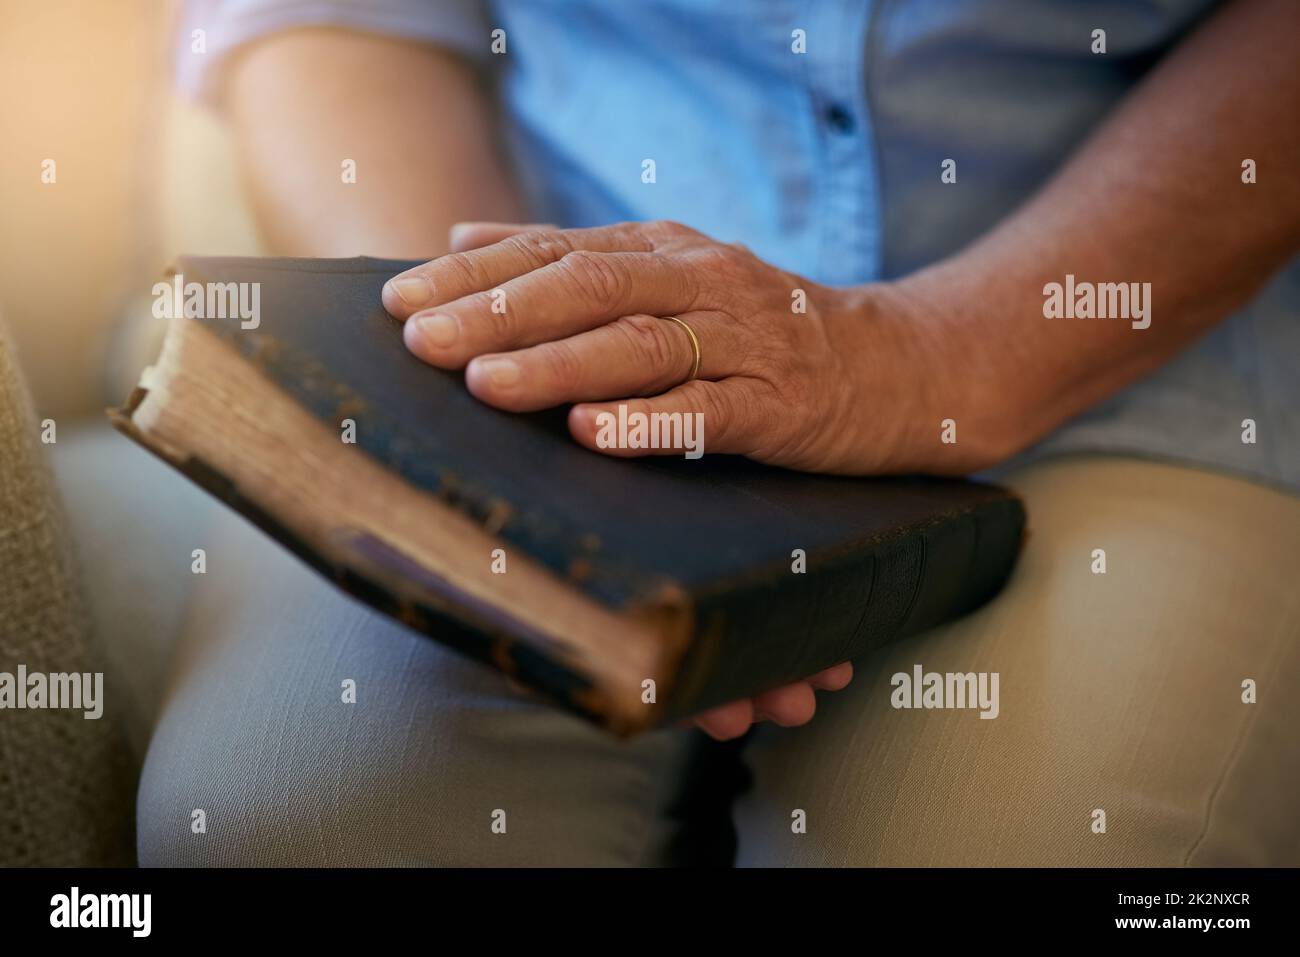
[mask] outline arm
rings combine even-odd
[[[982,355],[995,343],[985,370],[962,403],[962,412],[988,441],[985,457],[994,460],[1013,453],[1157,367],[1244,302],[1300,247],[1300,78],[1292,39],[1300,32],[1300,9],[1290,0],[1246,0],[1228,5],[1164,60],[1035,198],[966,251],[900,281],[897,290],[916,312],[940,317],[959,354]],[[1137,331],[1126,322],[1049,321],[1042,317],[1044,283],[1063,281],[1067,272],[1086,280],[1151,282],[1151,327]],[[1256,160],[1259,183],[1242,183],[1242,160]]]
[[[329,256],[369,255],[418,259],[446,252],[449,225],[463,219],[521,219],[520,206],[494,142],[489,100],[472,68],[458,56],[433,47],[394,39],[325,29],[302,29],[272,36],[254,45],[233,64],[222,96],[233,125],[247,185],[268,250],[282,255]],[[343,160],[356,161],[356,183],[342,182]]]

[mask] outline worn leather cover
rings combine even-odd
[[[694,603],[693,637],[657,718],[662,722],[788,682],[969,611],[992,596],[1006,580],[1019,551],[1026,517],[1019,499],[997,486],[964,481],[927,479],[858,479],[794,473],[727,456],[614,458],[586,451],[568,437],[563,409],[523,415],[497,411],[471,397],[461,375],[424,365],[403,348],[400,325],[379,304],[382,283],[413,263],[365,258],[330,260],[191,257],[173,267],[187,282],[260,282],[260,325],[244,330],[237,319],[201,319],[313,414],[336,429],[344,418],[355,419],[357,446],[411,483],[459,509],[600,603],[622,611],[648,605],[668,587],[684,589]],[[402,611],[403,620],[427,634],[500,666],[578,711],[584,711],[584,676],[572,674],[495,630],[491,618],[453,604]],[[314,543],[297,541],[202,462],[173,462],[352,592],[390,614],[399,611],[392,584],[368,567],[341,568]],[[806,553],[806,573],[792,573],[793,550]],[[114,418],[130,434],[129,409]]]

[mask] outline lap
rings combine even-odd
[[[818,717],[807,729],[762,729],[747,754],[757,785],[736,807],[741,863],[781,865],[1139,865],[1296,864],[1300,859],[1300,828],[1293,810],[1300,769],[1295,689],[1300,687],[1299,499],[1251,483],[1188,469],[1124,459],[1076,458],[1027,467],[1006,478],[1026,496],[1032,531],[1019,567],[1003,595],[974,615],[889,647],[861,661],[849,690],[821,698]],[[988,721],[973,710],[893,708],[894,677],[919,665],[928,673],[999,673],[999,714]],[[1258,703],[1243,703],[1244,680],[1258,685]],[[805,812],[807,833],[793,833],[790,816]],[[1095,549],[1105,550],[1106,572],[1094,574]]]
[[[1300,557],[1300,501],[1258,486],[1189,469],[1098,457],[1031,466],[1008,477],[1028,499],[1032,537],[1007,591],[979,612],[866,657],[848,691],[821,696],[818,718],[803,729],[762,728],[746,752],[756,784],[733,810],[743,864],[1296,864],[1298,835],[1289,799],[1300,779],[1292,690],[1300,685],[1300,593],[1291,585]],[[144,864],[626,864],[671,862],[703,832],[683,830],[685,796],[716,784],[714,800],[729,800],[731,780],[710,780],[730,755],[705,751],[694,732],[660,732],[625,743],[512,690],[504,680],[348,600],[242,522],[230,517],[215,535],[141,784],[138,827]],[[999,714],[987,721],[972,710],[893,709],[891,677],[919,664],[925,672],[999,673]],[[1244,680],[1257,682],[1258,704],[1242,703]],[[1106,574],[1093,574],[1094,549],[1106,550]],[[206,834],[190,829],[194,809],[206,812]],[[342,702],[343,681],[355,681],[356,704]],[[806,813],[807,833],[790,830],[795,810]],[[496,811],[505,811],[506,834],[492,831]],[[1096,811],[1105,813],[1105,831],[1094,833]]]
[[[222,522],[207,551],[208,575],[198,587],[177,668],[148,756],[140,789],[138,827],[141,862],[147,865],[623,865],[669,861],[675,835],[673,815],[696,740],[690,732],[662,731],[625,742],[513,690],[503,678],[351,601],[239,520]],[[206,832],[193,833],[194,810],[204,810]],[[355,682],[355,704],[343,701],[347,681]]]

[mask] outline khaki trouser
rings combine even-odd
[[[754,784],[736,800],[717,793],[734,752],[709,746],[693,730],[664,731],[621,744],[575,719],[516,695],[499,677],[353,604],[236,519],[206,538],[209,571],[199,586],[175,677],[151,746],[139,795],[139,850],[144,864],[637,864],[674,862],[735,822],[739,862],[748,865],[1300,864],[1300,744],[1295,733],[1300,715],[1300,500],[1275,490],[1192,469],[1127,459],[1079,457],[1025,467],[1007,479],[1026,496],[1033,533],[1007,590],[983,611],[860,660],[850,689],[820,697],[818,718],[801,730],[764,727],[742,752]],[[927,672],[999,674],[998,717],[982,720],[975,709],[895,709],[891,677],[919,665]],[[356,704],[341,701],[346,679],[356,681]],[[195,808],[205,811],[206,833],[191,828]],[[189,565],[178,561],[165,575],[190,578]],[[1105,551],[1105,574],[1095,573],[1097,548]]]
[[[742,826],[741,860],[747,863],[930,865],[1300,865],[1300,575],[1300,499],[1206,472],[1130,460],[1082,458],[1029,467],[1009,478],[1027,499],[1032,533],[1020,566],[1005,593],[980,612],[861,662],[853,687],[841,700],[829,695],[807,740],[787,731],[768,736],[749,752],[758,784],[737,813]],[[889,677],[918,663],[935,672],[1000,672],[1000,714],[983,721],[973,711],[892,709],[888,701]],[[795,807],[807,809],[809,834],[796,837],[779,819]],[[1106,574],[1093,574],[1095,548],[1105,550]],[[1256,688],[1256,704],[1242,702],[1247,680]],[[1104,834],[1093,828],[1104,811]]]

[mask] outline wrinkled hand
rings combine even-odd
[[[383,289],[383,303],[391,314],[406,321],[405,343],[416,356],[443,369],[465,368],[468,388],[480,400],[508,411],[531,411],[573,402],[568,425],[576,441],[612,455],[682,454],[681,450],[600,448],[597,416],[626,404],[628,412],[703,412],[705,452],[742,454],[772,464],[816,472],[871,474],[910,471],[962,473],[977,465],[971,445],[942,445],[939,422],[961,403],[940,401],[962,382],[940,335],[886,284],[833,289],[793,275],[760,260],[742,246],[722,244],[677,223],[653,222],[569,230],[465,223],[453,231],[454,252],[396,276]],[[663,316],[676,316],[693,328],[701,344],[702,362],[697,379],[688,381],[695,356],[686,330]]]
[[[533,411],[570,402],[569,431],[583,446],[612,455],[682,454],[681,450],[601,448],[597,415],[626,403],[628,412],[703,412],[705,451],[741,454],[772,464],[810,471],[857,474],[909,471],[964,472],[976,464],[939,440],[943,389],[959,381],[919,319],[884,285],[836,289],[799,278],[760,260],[742,246],[722,244],[677,223],[654,222],[570,230],[497,224],[462,224],[452,230],[452,253],[396,276],[383,289],[383,304],[393,316],[405,320],[404,341],[416,356],[443,369],[465,368],[468,389],[480,400],[508,411]],[[849,683],[853,667],[845,662],[811,678],[697,715],[696,724],[718,739],[736,737],[759,719],[794,726],[811,720],[815,707],[814,689],[837,690]],[[695,354],[686,330],[663,316],[676,316],[691,327],[700,341],[702,360],[697,379],[690,379]]]

